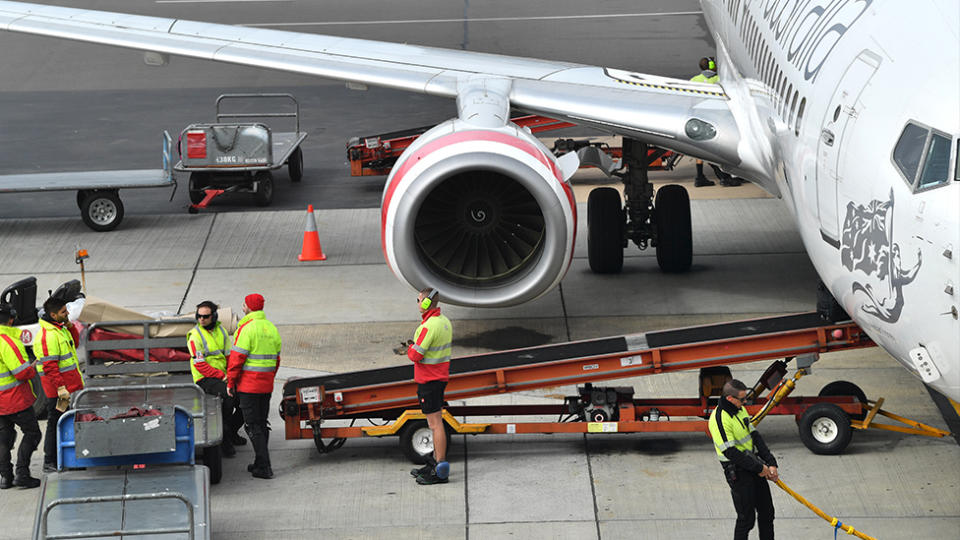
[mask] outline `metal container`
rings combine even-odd
[[[263,167],[273,164],[272,135],[270,129],[263,123],[238,123],[236,124],[192,124],[182,131],[180,138],[180,151],[183,168],[234,168]]]

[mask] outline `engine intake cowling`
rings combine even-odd
[[[484,307],[510,306],[535,299],[556,286],[565,273],[572,257],[576,224],[576,208],[572,191],[562,176],[555,158],[535,137],[512,124],[496,129],[481,129],[456,119],[440,124],[418,138],[399,158],[386,182],[381,211],[383,251],[394,274],[415,288],[436,287],[446,303]]]

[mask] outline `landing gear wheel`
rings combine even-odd
[[[274,191],[274,186],[273,177],[270,171],[258,171],[253,178],[256,185],[256,190],[254,194],[254,199],[257,206],[264,207],[268,206],[272,203]]]
[[[816,454],[825,455],[836,455],[842,453],[849,444],[852,437],[852,428],[850,424],[850,416],[836,405],[827,403],[819,403],[813,405],[806,410],[799,421],[799,436],[806,447]]]
[[[681,273],[690,269],[692,261],[692,235],[691,218],[689,197],[685,188],[678,185],[667,185],[662,187],[657,191],[655,201],[655,212],[657,232],[656,254],[658,264],[663,272],[674,273]]]
[[[862,389],[855,384],[847,381],[835,381],[824,386],[817,396],[852,396],[859,400],[862,405],[867,406],[867,399],[865,394]],[[866,409],[862,412],[857,414],[848,415],[853,419],[858,420],[864,420],[867,414]]]
[[[115,229],[123,219],[124,213],[124,207],[116,190],[105,190],[103,191],[92,191],[87,194],[81,205],[81,216],[85,224],[94,231],[103,232]]]
[[[222,450],[220,445],[204,447],[202,457],[203,463],[210,469],[210,480],[211,484],[217,484],[221,481],[222,475]]]
[[[588,259],[592,271],[596,273],[619,273],[623,266],[623,244],[625,225],[625,217],[619,192],[615,188],[604,187],[591,190],[588,199]]]
[[[288,171],[291,182],[298,183],[302,180],[303,172],[303,155],[300,147],[297,147],[292,153],[288,159]]]
[[[194,172],[190,176],[188,186],[188,192],[189,198],[192,204],[199,204],[205,197],[204,188],[210,185],[210,173]]]
[[[410,420],[405,423],[399,434],[399,443],[401,450],[406,457],[413,463],[422,465],[426,463],[427,457],[431,455],[434,449],[433,433],[425,420]]]

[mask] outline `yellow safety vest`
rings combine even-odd
[[[17,328],[0,325],[0,335],[4,336],[0,342],[0,392],[12,389],[27,382],[15,379],[15,375],[31,367],[30,363],[20,338],[21,330]]]
[[[211,332],[198,325],[191,329],[187,334],[188,347],[192,343],[194,349],[199,353],[191,359],[191,372],[195,383],[205,376],[196,369],[196,362],[204,362],[216,369],[226,372],[229,341],[228,335],[221,322],[217,322],[214,330]]]
[[[272,372],[276,370],[279,355],[281,348],[281,339],[279,333],[273,323],[266,319],[263,311],[255,311],[248,314],[240,320],[236,334],[236,342],[232,349],[246,356],[245,362],[242,369],[246,371],[259,372]]]
[[[702,73],[690,79],[693,82],[704,82],[714,84],[718,83],[718,75],[714,75],[710,77],[708,77]]]
[[[722,453],[729,448],[736,448],[744,452],[748,451],[752,452],[754,448],[752,434],[756,429],[750,421],[750,417],[745,408],[741,407],[736,415],[732,416],[719,406],[711,413],[709,420],[709,429],[718,455],[721,462],[731,461]]]
[[[452,326],[448,318],[441,313],[428,318],[420,324],[415,332],[413,349],[424,357],[419,363],[433,365],[445,363],[450,361],[452,350]],[[423,328],[428,331],[423,342],[417,345],[417,340]]]
[[[60,327],[43,319],[39,321],[41,331],[34,341],[33,348],[37,363],[36,367],[39,374],[43,374],[43,362],[57,360],[60,374],[79,369],[79,363],[72,334],[66,327]],[[82,384],[83,382],[82,372],[78,372]],[[46,341],[42,338],[46,329]]]

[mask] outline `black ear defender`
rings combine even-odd
[[[17,319],[17,312],[13,305],[9,303],[0,303],[0,319],[0,324],[5,324],[10,318]]]
[[[436,288],[431,288],[427,294],[423,299],[420,306],[423,310],[428,310],[434,303],[438,296],[439,292]]]

